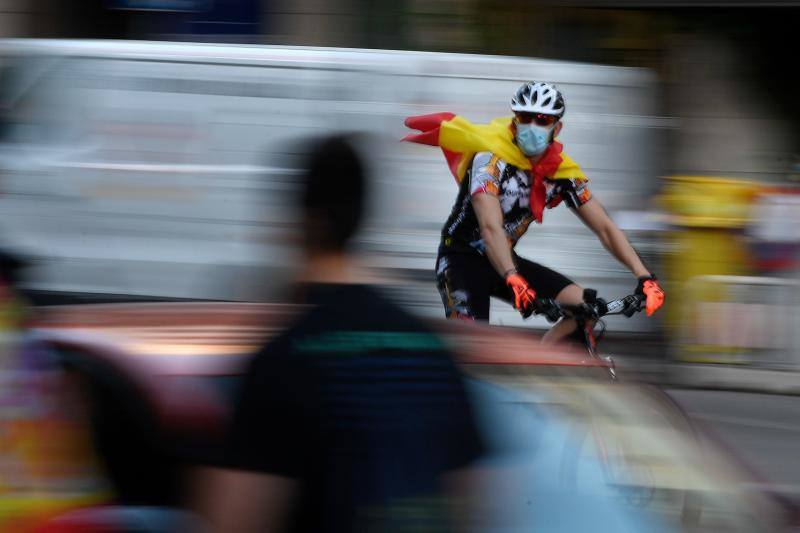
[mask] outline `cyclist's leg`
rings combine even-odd
[[[577,342],[583,344],[584,340],[582,331],[577,331],[577,325],[574,319],[562,319],[545,334],[542,340],[545,343],[553,343],[568,337]],[[583,301],[583,288],[574,283],[571,283],[562,289],[555,297],[556,301],[568,305],[580,305]]]
[[[489,307],[490,285],[494,281],[492,277],[493,271],[487,259],[481,256],[469,254],[450,254],[438,256],[436,264],[436,271],[437,285],[445,310],[446,317],[450,319],[456,319],[489,320]]]
[[[572,305],[579,305],[583,300],[583,289],[566,276],[549,268],[529,260],[515,256],[515,260],[518,270],[536,292],[539,298],[554,299],[561,303]],[[548,343],[556,342],[566,337],[574,332],[578,334],[575,321],[571,319],[565,319],[560,321],[545,334],[542,341]],[[576,340],[582,340],[582,332],[580,339],[576,336]],[[509,293],[506,298],[511,298]]]

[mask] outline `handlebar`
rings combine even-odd
[[[613,315],[624,315],[629,318],[642,309],[642,305],[646,300],[643,295],[632,294],[609,302],[597,297],[596,291],[592,289],[584,289],[584,303],[579,305],[571,305],[561,304],[552,299],[536,299],[537,310],[536,314],[542,315],[551,323],[563,318],[575,318],[581,320],[598,320],[602,317]]]

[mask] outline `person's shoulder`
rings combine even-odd
[[[562,151],[560,154],[561,161],[553,177],[555,179],[571,179],[577,182],[584,181],[588,181],[588,178],[577,162],[568,155]]]
[[[483,151],[477,152],[474,156],[473,161],[479,161],[486,162],[493,161],[500,162],[505,164],[507,162],[501,158],[499,155],[494,152],[490,151]]]
[[[372,285],[340,285],[335,287],[327,287],[323,295],[316,298],[315,304],[278,336],[266,343],[256,355],[254,366],[274,372],[277,367],[288,373],[291,368],[302,369],[314,364],[315,357],[295,357],[300,353],[307,355],[323,355],[351,342],[390,346],[424,348],[428,351],[448,351],[433,328],[396,302],[386,288]]]
[[[485,172],[497,178],[508,163],[495,153],[491,151],[483,151],[475,154],[472,164],[473,171],[478,172]]]
[[[391,290],[387,287],[382,287],[375,285],[365,285],[348,286],[348,295],[353,302],[359,302],[361,305],[359,311],[364,312],[381,309],[381,316],[391,320],[402,320],[408,322],[415,322],[419,320],[416,317],[400,305],[391,294]]]
[[[400,304],[397,295],[403,289],[396,289],[392,287],[372,284],[356,284],[352,285],[342,285],[330,298],[315,309],[316,323],[334,329],[359,329],[379,331],[433,331],[425,322]]]
[[[377,322],[402,321],[407,322],[417,320],[414,316],[396,302],[388,288],[369,284],[332,284],[311,286],[309,290],[309,309],[288,328],[281,337],[301,335],[308,330],[346,328],[353,325]]]

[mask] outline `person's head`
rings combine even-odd
[[[28,266],[26,261],[11,253],[0,249],[0,330],[6,330],[15,329],[22,326],[26,313],[26,300],[23,294],[19,289],[22,271]]]
[[[355,147],[355,137],[346,135],[332,135],[319,140],[313,148],[307,163],[301,195],[301,204],[306,252],[312,254],[344,253],[347,249],[350,239],[358,230],[365,208],[365,200],[367,191],[365,167]]]
[[[562,127],[561,119],[565,111],[565,104],[563,96],[559,90],[553,85],[543,82],[532,81],[524,84],[516,91],[511,101],[511,110],[515,113],[512,126],[517,144],[524,154],[530,157],[535,157],[543,153],[559,133]]]

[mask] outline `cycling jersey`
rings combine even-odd
[[[499,199],[503,215],[504,229],[513,247],[535,218],[531,206],[531,189],[533,178],[530,171],[524,170],[502,160],[491,152],[479,152],[474,157],[472,163],[460,185],[455,204],[449,217],[443,228],[439,253],[460,252],[470,252],[485,253],[485,247],[480,234],[479,223],[472,204],[472,197],[477,194],[491,194]],[[554,179],[544,178],[544,207],[551,210],[563,201],[573,209],[584,204],[592,197],[585,179]]]

